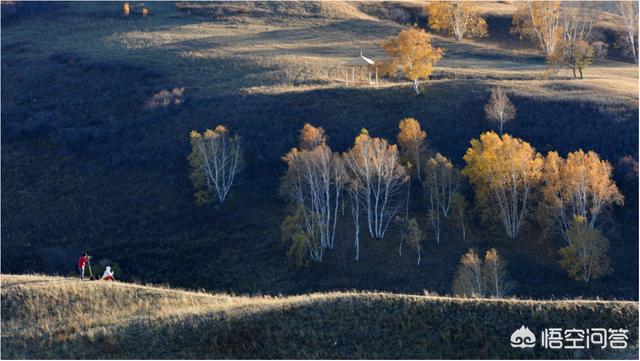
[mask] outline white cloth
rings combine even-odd
[[[107,266],[101,278],[102,279],[104,279],[108,277],[113,277],[114,272],[112,271],[110,266]]]

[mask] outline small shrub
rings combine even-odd
[[[183,104],[183,96],[185,88],[181,87],[179,88],[174,88],[170,91],[165,89],[155,94],[146,102],[145,107],[147,109],[156,109],[160,108],[165,109],[172,105],[177,106]]]

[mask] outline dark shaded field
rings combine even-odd
[[[280,157],[296,144],[297,131],[306,121],[326,129],[332,149],[345,151],[363,126],[372,134],[394,141],[399,121],[405,117],[416,117],[428,133],[429,146],[460,165],[470,140],[490,128],[482,114],[496,75],[453,79],[449,72],[426,84],[424,96],[414,96],[409,88],[401,85],[378,89],[333,87],[290,92],[215,92],[215,87],[191,86],[159,66],[109,58],[96,60],[69,46],[40,52],[30,43],[11,41],[11,24],[3,25],[2,50],[2,264],[4,273],[42,272],[68,275],[81,251],[87,250],[98,259],[108,259],[120,265],[123,279],[243,293],[285,294],[350,289],[420,293],[424,289],[441,294],[448,294],[459,257],[470,247],[497,247],[509,263],[510,274],[518,284],[513,293],[536,298],[587,297],[638,299],[637,172],[616,166],[616,181],[626,198],[625,206],[614,210],[608,229],[614,273],[587,285],[570,280],[557,264],[559,241],[540,240],[537,224],[531,223],[518,241],[507,241],[498,228],[475,221],[468,244],[450,231],[439,246],[431,239],[427,241],[421,266],[415,266],[415,256],[410,250],[398,256],[396,231],[382,242],[365,240],[363,261],[354,263],[350,223],[341,225],[339,249],[329,254],[325,263],[297,269],[280,240],[279,225],[285,215],[285,202],[277,196],[279,180],[285,169]],[[582,84],[564,81],[543,83],[552,96],[523,95],[522,91],[512,99],[518,110],[517,120],[506,126],[506,131],[531,143],[541,153],[556,149],[562,154],[579,149],[594,150],[615,165],[628,154],[637,161],[638,143],[638,104],[603,92],[601,99],[581,95]],[[188,176],[189,130],[213,127],[220,122],[243,138],[247,161],[241,184],[232,190],[231,199],[221,208],[196,206]],[[163,109],[144,109],[148,99],[159,91],[187,85],[184,104]],[[411,206],[417,215],[426,212],[418,190]],[[224,63],[225,69],[245,69],[247,64]],[[520,62],[535,62],[537,58],[513,57]],[[256,65],[256,74],[270,70]]]
[[[319,90],[299,93],[188,98],[181,108],[146,112],[140,109],[148,93],[161,88],[162,76],[125,64],[60,64],[54,59],[40,67],[44,75],[24,74],[33,78],[52,77],[47,81],[28,85],[31,99],[39,99],[37,107],[24,114],[24,99],[4,103],[3,205],[24,207],[18,212],[3,212],[3,264],[7,272],[34,271],[61,272],[84,245],[97,255],[119,262],[127,277],[186,286],[252,292],[301,292],[315,289],[358,288],[416,292],[424,289],[447,293],[458,257],[469,246],[448,238],[443,245],[428,244],[423,268],[412,266],[413,256],[396,257],[396,242],[389,238],[390,246],[356,266],[347,256],[346,269],[337,267],[339,254],[330,255],[329,264],[298,271],[284,255],[286,248],[280,244],[278,226],[283,216],[283,201],[276,196],[279,177],[285,170],[279,157],[296,143],[297,131],[306,121],[325,128],[335,150],[346,150],[362,126],[372,134],[394,139],[399,119],[410,116],[420,120],[428,134],[429,145],[460,163],[469,141],[488,128],[481,111],[488,94],[484,83],[472,81],[438,81],[428,85],[424,97],[414,97],[407,88]],[[637,110],[623,105],[614,108],[587,103],[516,98],[518,119],[506,130],[532,143],[541,152],[557,148],[562,154],[579,148],[595,150],[614,163],[637,145]],[[233,199],[220,210],[194,205],[186,160],[189,150],[188,131],[210,127],[221,121],[243,137],[248,159],[242,185],[233,192]],[[553,283],[564,279],[561,269],[544,265],[513,263],[514,273],[523,275],[529,295],[559,295],[572,281],[554,288]],[[614,256],[618,245],[632,250],[634,229],[618,227],[618,236],[612,239]],[[632,279],[616,277],[601,284],[612,295],[631,297],[636,291],[611,288],[615,283],[632,284]],[[88,85],[81,92],[95,94],[95,99],[59,104],[60,99],[73,99],[80,83]],[[486,242],[514,250],[530,248],[532,240],[512,244],[504,239]],[[634,265],[633,254],[625,251],[612,263]],[[21,71],[8,65],[5,74],[21,75]],[[66,84],[53,92],[47,84]],[[548,277],[536,268],[554,271]],[[574,292],[587,293],[597,285]],[[385,248],[378,245],[367,245],[365,249]],[[620,272],[632,278],[634,272]],[[27,118],[27,122],[12,121]]]

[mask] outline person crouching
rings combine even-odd
[[[101,280],[110,281],[114,281],[114,276],[113,278],[114,272],[112,271],[110,266],[107,266],[101,278]]]

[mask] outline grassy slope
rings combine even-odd
[[[3,26],[2,91],[3,114],[2,199],[2,267],[13,272],[67,272],[82,249],[121,263],[125,277],[189,287],[246,292],[287,293],[349,288],[415,292],[425,289],[448,293],[457,261],[466,248],[496,246],[511,263],[511,273],[521,285],[515,292],[525,296],[582,295],[636,298],[637,289],[637,259],[637,204],[630,200],[624,209],[629,225],[610,235],[615,274],[587,286],[568,280],[556,263],[558,244],[537,244],[535,236],[505,243],[501,233],[475,233],[472,245],[459,242],[456,235],[448,235],[441,246],[429,239],[422,266],[416,267],[413,253],[397,256],[395,232],[381,245],[365,240],[364,261],[352,263],[351,234],[341,233],[342,251],[332,253],[324,264],[296,270],[279,240],[278,226],[284,216],[283,201],[275,195],[283,166],[279,157],[295,144],[296,131],[307,121],[326,128],[333,148],[344,151],[362,126],[373,134],[393,140],[401,117],[415,116],[429,133],[430,145],[459,163],[469,140],[490,128],[481,114],[490,86],[498,84],[514,89],[519,118],[506,130],[529,141],[540,151],[594,149],[614,163],[622,156],[637,153],[637,66],[612,60],[595,64],[580,82],[568,80],[566,70],[550,80],[542,80],[543,62],[529,47],[517,44],[504,28],[495,27],[489,41],[457,43],[437,35],[434,41],[448,50],[436,73],[438,79],[427,84],[422,98],[399,84],[386,84],[380,89],[345,87],[330,76],[332,67],[360,51],[377,58],[381,39],[398,32],[399,24],[369,16],[350,6],[325,8],[309,14],[308,3],[282,5],[278,16],[266,17],[258,8],[247,14],[212,18],[178,10],[172,3],[154,3],[150,18],[122,18],[119,3],[66,4],[63,10]],[[195,207],[187,174],[188,131],[212,126],[223,121],[245,139],[249,162],[243,181],[223,210]],[[143,103],[157,91],[175,86],[187,86],[188,99],[182,107],[154,112],[142,110]],[[53,113],[57,124],[38,125],[37,119]],[[502,43],[490,43],[500,31]],[[425,209],[417,202],[416,215]]]
[[[119,14],[120,4],[89,3],[68,5],[54,14],[12,25],[8,34],[3,37],[3,44],[21,43],[33,51],[22,51],[20,58],[39,59],[64,50],[76,52],[91,60],[132,62],[170,75],[174,82],[205,92],[228,93],[259,87],[279,88],[283,85],[330,82],[342,78],[333,72],[334,68],[361,52],[375,59],[384,58],[380,44],[385,38],[396,34],[403,26],[389,20],[376,18],[359,11],[354,4],[331,3],[320,5],[302,2],[295,4],[246,4],[247,12],[215,17],[194,9],[205,7],[224,7],[217,4],[194,5],[178,9],[171,3],[154,3],[153,16],[146,18],[124,18]],[[546,67],[542,58],[529,44],[516,41],[502,23],[500,27],[490,28],[490,38],[479,42],[470,40],[456,41],[434,34],[435,44],[446,49],[446,55],[438,65],[438,72],[465,78],[530,79],[542,76]],[[581,85],[593,90],[621,96],[632,102],[637,98],[637,66],[613,61],[602,61],[592,66]],[[490,4],[485,11],[491,15],[509,13],[512,8]],[[80,31],[57,36],[51,32],[69,24]],[[552,83],[565,83],[570,72],[564,68]],[[556,92],[545,92],[550,97],[561,95]],[[491,42],[497,36],[502,42]]]
[[[551,301],[505,300],[478,300],[379,293],[335,292],[286,297],[240,296],[191,292],[120,283],[92,282],[58,277],[2,275],[2,358],[342,358],[431,358],[488,357],[527,358],[534,357],[557,358],[586,357],[637,357],[638,304],[633,302],[573,300]],[[611,327],[631,329],[631,348],[624,353],[596,354],[573,353],[566,351],[523,351],[509,347],[509,335],[523,323],[536,332],[546,327]]]

